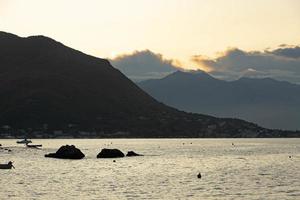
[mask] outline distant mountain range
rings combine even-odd
[[[200,113],[221,117],[226,117],[239,118],[253,122],[265,127],[281,129],[300,129],[300,85],[290,83],[283,81],[279,81],[269,78],[260,79],[248,78],[244,78],[234,81],[225,81],[217,79],[202,71],[192,72],[186,72],[178,71],[161,79],[143,81],[138,85],[144,90],[159,101],[184,111]]]
[[[67,135],[79,137],[78,133],[84,131],[85,138],[92,132],[93,136],[118,137],[288,137],[299,136],[299,132],[282,131],[266,129],[242,120],[217,118],[205,115],[182,112],[158,102],[143,91],[119,71],[111,66],[107,60],[97,58],[67,47],[53,39],[42,36],[37,36],[22,38],[12,34],[0,32],[0,124],[1,128],[0,137],[8,134],[17,137],[23,130],[31,132],[38,131],[40,136],[47,134],[47,137],[54,133],[63,132]]]

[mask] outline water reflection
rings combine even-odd
[[[0,162],[2,163],[13,159],[16,170],[0,170],[1,199],[109,199],[262,199],[294,199],[300,196],[300,139],[197,139],[145,139],[129,140],[123,139],[87,140],[72,140],[60,139],[58,140],[34,140],[34,142],[43,144],[42,150],[24,148],[15,144],[15,140],[0,140],[2,145],[12,150],[11,152],[0,150]],[[60,146],[66,144],[73,144],[82,150],[86,157],[81,160],[65,160],[44,158],[44,154],[56,151]],[[131,150],[146,155],[141,157],[135,157],[107,159],[96,159],[96,155],[104,148],[108,147],[121,149],[124,153]],[[196,178],[201,171],[201,179]]]

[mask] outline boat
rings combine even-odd
[[[32,148],[38,148],[43,146],[40,144],[26,144],[27,147]]]
[[[25,139],[15,142],[18,144],[25,144],[32,143],[32,141],[25,138]]]
[[[10,169],[14,168],[13,164],[12,163],[14,162],[10,161],[6,164],[0,164],[0,169]]]

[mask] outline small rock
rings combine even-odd
[[[143,156],[143,155],[135,153],[134,151],[127,151],[129,152],[125,155],[128,157],[137,156]]]
[[[102,149],[100,153],[97,156],[97,158],[114,158],[123,157],[125,156],[124,153],[117,149],[109,149],[103,148],[105,149]]]
[[[200,180],[202,176],[200,172],[197,176]]]

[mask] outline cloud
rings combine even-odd
[[[298,46],[290,47],[286,46],[282,46],[282,45],[280,46],[285,48],[279,48],[268,53],[271,53],[275,55],[291,58],[300,58],[300,47]]]
[[[192,57],[192,60],[200,66],[205,66],[210,69],[210,74],[218,78],[229,80],[234,80],[244,76],[256,78],[263,78],[268,77],[292,82],[296,83],[300,83],[300,46],[295,46],[291,47],[286,45],[281,45],[280,48],[274,50],[260,51],[244,51],[237,48],[230,49],[226,50],[223,54],[214,59],[208,58],[201,55],[196,55]]]
[[[144,50],[142,51],[136,51],[131,54],[126,54],[118,56],[115,58],[110,60],[113,66],[117,68],[129,78],[134,81],[139,81],[156,78],[161,78],[179,69],[178,65],[180,64],[178,61],[170,59],[166,59],[160,54],[154,53],[149,50]]]

